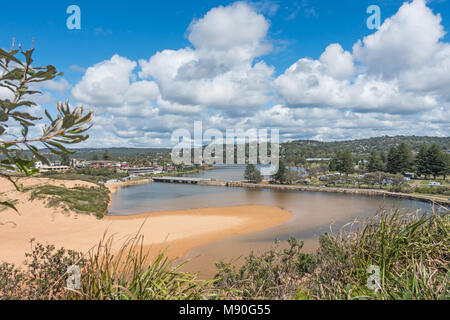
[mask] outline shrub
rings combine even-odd
[[[401,214],[397,211],[390,214],[383,212],[378,216],[367,221],[360,230],[348,232],[343,231],[338,235],[323,235],[320,239],[320,247],[317,253],[319,271],[315,273],[308,285],[314,298],[323,299],[352,299],[356,298],[369,299],[450,299],[450,293],[448,284],[450,256],[450,223],[447,209],[446,213],[420,217],[416,214]],[[381,271],[381,289],[376,293],[367,288],[367,268],[372,265],[378,266]]]
[[[26,254],[25,268],[19,268],[12,264],[4,263],[0,265],[0,298],[6,300],[16,299],[37,300],[62,299],[66,296],[67,291],[65,288],[67,275],[66,272],[68,267],[75,264],[83,267],[84,261],[81,253],[61,248],[55,251],[55,246],[36,243],[36,245],[32,239],[31,244],[32,251]]]
[[[49,197],[48,206],[53,207],[65,205],[70,209],[76,212],[81,213],[95,214],[100,220],[107,213],[108,205],[110,200],[109,191],[106,187],[90,188],[82,187],[68,188],[60,186],[46,185],[42,186],[38,186],[32,191],[30,199],[40,198],[41,199]]]
[[[33,246],[32,252],[26,255],[25,268],[18,268],[12,264],[4,263],[0,265],[0,299],[53,300],[126,300],[137,299],[141,300],[160,299],[168,300],[173,299],[210,299],[218,297],[215,290],[211,286],[212,281],[198,281],[195,275],[179,272],[181,265],[172,267],[172,262],[166,258],[163,251],[153,260],[144,249],[141,236],[130,237],[117,251],[112,252],[112,238],[104,239],[94,248],[86,254],[68,250],[63,248],[56,250],[54,246],[50,245],[45,246],[38,243]],[[74,290],[67,288],[68,268],[73,265],[79,266],[81,273],[81,288]]]
[[[222,261],[216,264],[218,271],[215,278],[219,279],[215,283],[215,287],[228,292],[227,298],[252,299],[259,299],[263,298],[272,299],[289,299],[294,295],[304,275],[313,271],[317,262],[314,255],[303,253],[301,251],[304,243],[292,238],[288,241],[289,247],[286,249],[279,248],[279,242],[276,243],[275,247],[259,256],[255,256],[253,252],[245,259],[245,263],[239,268],[229,263]]]

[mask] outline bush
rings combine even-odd
[[[290,249],[272,249],[257,257],[253,253],[248,256],[243,266],[239,269],[232,265],[221,262],[216,265],[219,269],[216,287],[229,292],[227,297],[245,299],[366,299],[450,299],[449,273],[450,257],[450,223],[448,210],[444,213],[421,217],[416,214],[401,214],[397,211],[390,213],[382,212],[378,215],[360,224],[351,224],[351,230],[344,229],[337,235],[324,234],[319,238],[320,245],[318,251],[314,254],[301,253],[302,243],[293,239],[289,240]],[[380,289],[376,291],[368,288],[368,269],[372,265],[380,268]]]
[[[222,261],[216,264],[218,271],[215,277],[219,280],[215,283],[216,288],[223,290],[228,292],[227,298],[249,299],[290,299],[297,289],[304,275],[313,271],[317,262],[314,255],[302,253],[303,243],[292,238],[288,241],[289,247],[286,249],[279,249],[279,243],[276,243],[275,247],[259,256],[255,256],[253,252],[246,258],[243,266],[238,269],[230,263],[226,263]]]
[[[107,212],[110,199],[110,191],[106,187],[90,188],[82,187],[68,188],[60,186],[45,185],[43,186],[39,186],[34,189],[31,194],[30,200],[37,198],[43,199],[49,197],[49,200],[47,204],[50,207],[54,207],[63,205],[76,212],[81,213],[94,214],[101,220]]]
[[[36,300],[65,299],[67,292],[65,288],[67,275],[66,272],[68,267],[75,264],[79,266],[83,266],[84,260],[81,253],[61,248],[56,251],[54,245],[45,245],[31,241],[32,252],[26,254],[25,269],[17,268],[14,264],[4,263],[0,265],[0,298],[4,300],[13,300],[17,299]]]
[[[383,212],[378,216],[367,221],[360,230],[352,232],[341,232],[338,236],[324,235],[320,237],[320,247],[317,253],[319,271],[314,274],[308,285],[314,298],[325,299],[450,299],[450,293],[448,283],[449,278],[450,248],[450,222],[448,212],[420,217],[416,214],[401,214],[397,211],[390,214]],[[368,289],[367,284],[368,275],[367,268],[373,265],[379,267],[381,272],[381,289],[377,292]]]
[[[25,270],[18,268],[11,264],[6,263],[0,264],[0,299],[8,300],[15,299],[38,300],[116,300],[185,299],[209,299],[217,297],[211,286],[212,281],[198,281],[195,275],[179,272],[180,266],[172,267],[172,262],[166,258],[163,251],[153,260],[144,250],[141,237],[136,236],[128,239],[117,252],[112,253],[112,238],[104,239],[92,250],[85,255],[62,248],[55,251],[55,247],[36,244],[31,253],[26,255],[27,259]],[[76,290],[66,288],[66,282],[69,275],[67,269],[74,264],[81,269],[80,288]]]

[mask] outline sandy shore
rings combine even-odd
[[[65,212],[60,208],[47,208],[43,200],[29,200],[29,193],[23,193],[15,191],[11,184],[4,179],[0,179],[0,194],[9,198],[18,200],[17,207],[21,215],[9,208],[0,213],[0,260],[18,264],[23,263],[25,252],[30,252],[30,240],[34,239],[39,242],[84,252],[92,248],[103,238],[104,234],[114,235],[115,247],[118,248],[124,239],[141,229],[140,233],[144,236],[144,245],[153,250],[168,248],[167,254],[172,258],[181,257],[192,248],[209,242],[244,233],[261,230],[283,223],[292,217],[292,213],[275,207],[261,206],[248,206],[213,208],[156,212],[125,217],[107,216],[102,221],[93,216],[71,212]],[[95,185],[80,181],[65,181],[46,179],[27,179],[21,182],[26,186],[41,184],[64,185],[69,188],[82,185],[91,186]]]

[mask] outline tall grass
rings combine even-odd
[[[155,257],[151,257],[143,245],[143,237],[138,235],[127,238],[118,250],[113,250],[113,237],[104,238],[91,250],[85,255],[78,252],[68,251],[62,248],[57,250],[51,245],[45,246],[39,243],[34,245],[32,252],[27,254],[27,260],[25,269],[6,263],[0,264],[0,299],[57,300],[165,300],[213,299],[217,298],[216,290],[212,291],[211,286],[212,281],[202,281],[197,279],[195,275],[180,272],[181,265],[173,266],[171,261],[165,257],[164,250]],[[74,264],[81,269],[80,288],[71,289],[67,288],[68,268]]]
[[[165,255],[164,251],[160,252],[154,259],[150,257],[148,251],[144,251],[143,236],[134,236],[125,241],[121,247],[115,254],[112,250],[112,238],[102,240],[97,246],[95,250],[90,251],[83,268],[81,281],[82,289],[71,296],[75,299],[116,300],[181,300],[213,298],[214,294],[209,290],[212,281],[198,281],[195,275],[180,272],[181,264],[173,268],[171,262]]]
[[[301,253],[301,243],[291,238],[288,249],[272,249],[259,256],[252,254],[247,257],[243,266],[237,269],[232,263],[217,263],[218,270],[216,288],[223,290],[233,289],[226,296],[235,299],[329,299],[333,300],[352,299],[450,299],[449,273],[450,257],[450,223],[448,210],[430,215],[421,215],[414,213],[387,212],[382,210],[379,215],[364,221],[351,223],[340,230],[339,234],[325,234],[320,237],[320,246],[315,254]],[[371,265],[380,268],[380,278],[379,287],[376,291],[368,287],[368,269]]]
[[[349,226],[350,230],[343,229],[338,235],[323,235],[320,239],[320,247],[317,253],[319,263],[308,286],[313,297],[320,299],[450,299],[449,275],[450,253],[450,223],[448,210],[439,214],[435,212],[431,215],[420,215],[416,213],[402,214],[397,210],[390,213],[383,211],[377,216],[362,223],[355,223]],[[380,270],[380,289],[376,292],[367,287],[368,271],[368,266],[377,266]]]

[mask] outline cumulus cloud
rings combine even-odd
[[[76,101],[94,107],[96,112],[92,143],[101,145],[170,146],[170,136],[172,131],[181,127],[191,129],[194,120],[203,120],[204,129],[249,128],[279,127],[283,139],[307,138],[325,140],[359,138],[384,135],[449,135],[450,79],[450,44],[443,41],[444,32],[441,16],[430,9],[424,0],[415,0],[403,4],[395,15],[386,19],[378,30],[360,40],[356,39],[352,48],[346,50],[338,43],[329,44],[317,59],[301,57],[275,78],[275,68],[262,60],[273,48],[267,37],[270,23],[263,13],[269,14],[262,6],[240,2],[211,9],[202,17],[193,21],[186,31],[190,46],[176,50],[163,50],[137,62],[118,55],[88,68],[71,92]]]
[[[153,102],[158,98],[159,94],[158,86],[155,82],[145,80],[137,81],[136,76],[133,72],[138,63],[116,54],[110,59],[89,67],[79,83],[73,88],[72,93],[73,97],[79,102],[91,106],[95,106],[97,112],[101,113],[106,111],[115,114],[134,116],[152,115],[151,110]]]
[[[245,3],[238,2],[225,7],[221,6],[210,10],[205,16],[198,20],[194,20],[188,28],[189,33],[188,38],[193,46],[177,50],[165,50],[157,53],[148,60],[139,60],[142,70],[138,75],[143,78],[150,77],[159,83],[162,98],[167,101],[188,106],[206,106],[212,108],[226,109],[239,108],[257,108],[269,101],[272,75],[275,69],[262,61],[255,63],[255,59],[269,52],[273,46],[266,39],[269,23],[264,16]]]
[[[276,89],[280,96],[289,106],[296,107],[314,106],[321,107],[332,107],[357,111],[399,113],[413,113],[428,111],[449,101],[448,87],[450,83],[449,69],[450,65],[450,47],[448,43],[441,42],[444,32],[439,14],[434,14],[424,0],[415,0],[410,3],[404,3],[395,15],[387,19],[376,32],[356,42],[351,53],[342,49],[339,44],[330,44],[318,60],[301,58],[275,80]]]
[[[66,79],[62,78],[58,79],[55,79],[48,81],[42,83],[42,88],[49,90],[55,91],[59,93],[63,93],[70,89],[71,85]]]

